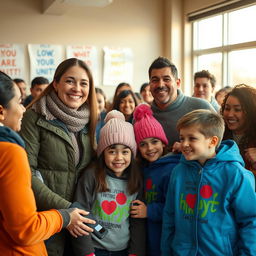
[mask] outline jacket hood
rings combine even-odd
[[[221,162],[237,162],[241,164],[244,167],[245,164],[241,155],[238,147],[235,141],[231,140],[226,140],[222,141],[219,147],[218,147],[216,156],[214,158],[207,160],[204,166],[205,167],[207,168],[207,166]],[[183,155],[182,154],[181,161],[182,163],[194,165],[199,165],[199,162],[197,161],[187,161]]]
[[[0,126],[0,142],[9,142],[17,144],[25,148],[25,144],[23,140],[18,133],[14,132],[13,130],[9,128],[4,126]]]

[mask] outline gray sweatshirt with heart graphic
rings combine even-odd
[[[103,239],[99,239],[93,235],[74,238],[72,243],[76,256],[83,256],[94,252],[94,248],[102,249],[110,251],[120,251],[128,248],[129,253],[139,255],[145,255],[145,219],[140,219],[130,218],[129,214],[131,202],[136,199],[142,200],[142,187],[140,192],[130,195],[127,190],[127,177],[117,177],[110,171],[106,169],[106,179],[108,187],[110,191],[98,193],[96,192],[95,165],[93,165],[85,171],[78,183],[75,197],[75,201],[77,201],[87,210],[92,213],[101,225],[109,231]]]

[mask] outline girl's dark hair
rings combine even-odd
[[[4,108],[8,108],[8,105],[9,103],[15,95],[14,86],[16,86],[13,81],[9,76],[4,73],[0,71],[0,106],[1,104]]]
[[[55,82],[59,82],[62,76],[66,73],[68,69],[74,66],[78,66],[84,69],[87,74],[88,75],[90,88],[88,98],[86,102],[87,102],[90,110],[90,120],[89,125],[90,141],[93,148],[95,148],[95,141],[94,137],[96,126],[98,120],[97,105],[96,94],[93,79],[92,74],[89,68],[85,62],[76,58],[69,58],[60,63],[55,71],[54,77],[53,80],[45,90],[34,100],[25,108],[29,108],[36,102],[44,96],[47,95],[54,89],[53,84]]]
[[[123,87],[127,87],[131,88],[128,90],[132,90],[132,89],[131,85],[125,82],[121,82],[123,83],[119,83],[116,88],[113,98],[112,105],[111,103],[107,110],[110,111],[114,109],[113,106],[114,102],[115,102],[117,97],[119,94],[120,89]]]
[[[130,87],[128,88],[132,89],[130,84],[125,82],[122,82],[118,84],[115,91],[114,95],[114,99],[117,95],[119,90],[123,87]]]
[[[131,95],[135,103],[135,108],[138,104],[135,94],[130,90],[125,90],[123,91],[119,94],[118,95],[116,98],[117,99],[113,102],[113,106],[112,110],[116,110],[121,111],[119,110],[120,104],[122,99],[128,97],[126,96]]]
[[[140,94],[144,91],[146,87],[150,86],[149,83],[145,82],[147,83],[143,83],[141,86],[140,90]]]
[[[246,148],[249,142],[255,141],[256,135],[256,120],[255,116],[256,108],[256,90],[255,88],[245,84],[238,84],[225,96],[221,109],[222,116],[225,109],[226,102],[229,96],[233,96],[237,98],[239,101],[241,105],[241,107],[245,115],[245,131],[243,136],[241,140],[241,147],[243,143]],[[228,129],[227,126],[226,129]]]
[[[135,193],[139,191],[142,185],[142,178],[141,173],[135,160],[132,155],[130,166],[124,171],[124,174],[128,176],[127,177],[128,182],[127,189],[130,195]],[[106,166],[103,154],[105,153],[103,152],[99,157],[98,162],[97,160],[96,177],[96,191],[99,192],[106,192],[110,190],[107,186],[106,179]]]

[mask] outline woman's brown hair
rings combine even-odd
[[[54,75],[53,80],[49,85],[42,93],[39,97],[33,100],[27,107],[27,109],[29,108],[36,102],[44,96],[47,95],[54,89],[53,84],[55,82],[59,82],[64,73],[66,73],[68,69],[74,66],[78,66],[84,69],[88,75],[90,88],[88,98],[86,102],[88,103],[90,114],[89,131],[91,144],[94,149],[96,148],[95,141],[95,132],[97,121],[97,102],[94,84],[92,74],[89,68],[85,62],[76,58],[69,58],[60,63],[57,68]]]
[[[249,142],[251,140],[255,140],[256,136],[256,128],[255,130],[256,124],[255,112],[256,110],[256,90],[255,88],[245,84],[238,84],[225,96],[221,109],[222,116],[225,109],[226,102],[229,96],[231,96],[236,97],[239,101],[241,105],[241,107],[245,115],[245,121],[246,119],[245,125],[245,129],[244,136],[248,138]]]

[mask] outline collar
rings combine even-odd
[[[176,108],[180,106],[185,97],[181,90],[179,89],[177,89],[177,98],[172,102],[168,105],[167,106],[165,109],[161,109],[156,105],[155,101],[153,101],[152,106],[152,108],[157,110],[161,112],[165,112]]]
[[[18,133],[17,133],[8,127],[1,125],[0,128],[0,141],[9,142],[17,144],[25,148],[25,144],[23,140]]]

